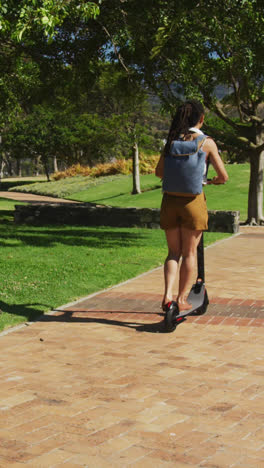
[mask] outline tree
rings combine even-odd
[[[18,161],[22,159],[32,158],[34,160],[39,157],[40,157],[49,181],[50,168],[49,159],[54,155],[56,155],[59,149],[60,136],[56,130],[56,116],[48,109],[41,106],[35,106],[30,114],[24,116],[20,115],[13,119],[3,132],[3,149],[5,153],[10,155]]]
[[[248,202],[248,220],[250,224],[263,224],[263,178],[264,156],[263,82],[264,76],[264,66],[262,58],[264,43],[263,29],[264,23],[262,5],[258,0],[248,1],[228,0],[222,4],[212,1],[193,2],[193,7],[179,16],[168,15],[169,9],[164,9],[163,19],[156,36],[156,46],[152,51],[153,62],[159,69],[159,75],[155,77],[157,83],[161,86],[168,85],[172,105],[177,99],[172,84],[177,83],[178,89],[183,91],[186,96],[202,97],[205,104],[212,111],[232,129],[232,137],[236,146],[241,150],[242,146],[247,152],[251,167]],[[221,101],[217,97],[217,85],[225,86],[225,96]],[[236,107],[235,118],[229,115],[229,110]]]
[[[65,66],[69,57],[69,44],[77,26],[80,22],[84,24],[91,17],[95,18],[99,13],[100,0],[96,2],[88,2],[84,0],[30,0],[2,0],[0,4],[0,65],[1,69],[0,86],[0,108],[6,113],[11,113],[20,108],[22,94],[24,89],[28,96],[35,72],[34,67],[38,67],[37,74],[42,78],[50,73],[58,75]],[[69,19],[73,29],[67,35],[67,29],[65,25]],[[31,65],[33,74],[27,70]]]
[[[2,33],[7,35],[12,39],[19,42],[23,39],[23,41],[32,39],[32,34],[34,35],[39,32],[47,37],[50,43],[58,33],[60,28],[68,18],[79,18],[84,21],[92,17],[96,17],[99,13],[99,5],[101,0],[94,2],[83,0],[62,0],[58,1],[54,0],[2,0],[0,6],[0,24]]]
[[[166,55],[165,65],[163,69],[167,76],[170,75],[172,80],[183,85],[185,94],[197,94],[201,95],[206,105],[215,112],[217,116],[233,129],[233,138],[240,149],[242,144],[246,147],[251,167],[248,203],[248,220],[250,224],[263,223],[263,179],[264,157],[264,121],[262,112],[264,92],[264,66],[262,58],[264,42],[263,29],[264,24],[263,15],[263,6],[258,0],[248,1],[227,0],[223,5],[212,1],[199,1],[199,8],[194,8],[181,20],[167,18],[167,25],[158,31],[157,41],[158,45],[154,52],[154,56]],[[227,94],[221,102],[216,96],[216,84],[225,85]],[[172,54],[172,46],[178,36],[182,52],[177,54]],[[231,107],[236,107],[237,112],[236,119],[229,116],[228,111]]]
[[[133,147],[138,147],[140,141],[152,140],[156,146],[159,139],[151,137],[151,130],[148,126],[152,116],[146,117],[146,92],[140,81],[140,75],[131,68],[127,70],[119,55],[119,64],[115,59],[117,51],[114,36],[109,35],[109,25],[118,27],[118,17],[120,10],[120,1],[106,2],[87,2],[83,0],[32,0],[12,1],[0,3],[0,13],[2,49],[0,57],[4,72],[0,80],[0,103],[5,117],[1,126],[7,136],[12,121],[21,126],[30,120],[30,114],[35,114],[34,106],[44,106],[49,114],[49,107],[56,103],[64,101],[65,105],[72,108],[71,117],[59,127],[62,134],[62,141],[68,141],[64,148],[64,157],[69,161],[80,157],[93,163],[97,159],[104,159],[122,155],[127,156]],[[100,6],[105,9],[101,22],[98,15]],[[42,117],[44,132],[49,132],[50,126],[46,127],[44,115]],[[36,142],[34,136],[31,140],[33,147]]]
[[[48,178],[53,166],[55,172],[57,163],[60,167],[78,163],[91,165],[119,157],[131,157],[134,148],[139,145],[145,149],[153,149],[160,141],[158,129],[153,136],[151,119],[154,119],[155,113],[143,92],[139,92],[134,88],[135,96],[127,93],[123,82],[124,74],[122,70],[116,70],[116,64],[103,64],[97,78],[90,89],[88,100],[86,93],[82,94],[82,87],[71,100],[72,82],[57,87],[56,98],[50,100],[42,96],[42,104],[32,104],[28,112],[18,112],[6,125],[2,132],[3,138],[2,148],[9,160],[22,161],[31,158],[32,162],[40,157]],[[140,191],[138,180],[136,191]],[[135,192],[135,180],[133,191]]]
[[[11,121],[18,122],[22,115],[31,111],[32,105],[39,103],[39,97],[43,98],[44,93],[51,99],[51,90],[55,92],[55,86],[48,86],[55,81],[60,81],[67,71],[67,55],[76,23],[84,23],[91,17],[95,18],[98,14],[100,1],[90,2],[83,0],[62,0],[58,1],[52,0],[2,0],[0,4],[0,66],[1,70],[0,85],[0,132],[9,130]],[[69,18],[74,30],[68,34],[62,32]],[[0,147],[0,174],[2,173],[3,163],[7,156]],[[64,40],[64,48],[60,46]]]
[[[141,193],[140,183],[139,160],[139,147],[143,142],[148,133],[148,126],[150,122],[150,108],[147,93],[140,83],[134,80],[132,81],[124,70],[120,70],[118,74],[121,81],[112,91],[112,95],[118,91],[119,98],[118,101],[122,103],[122,109],[121,113],[122,119],[122,123],[119,128],[119,136],[123,135],[129,142],[129,147],[132,151],[132,176],[133,174],[132,194],[137,194]]]
[[[263,224],[263,182],[264,148],[263,90],[264,68],[263,58],[264,38],[263,31],[264,21],[262,0],[228,0],[224,2],[216,2],[212,0],[186,0],[186,2],[141,0],[121,1],[115,0],[111,5],[111,12],[104,2],[101,7],[101,13],[96,22],[100,23],[112,45],[112,55],[119,60],[121,65],[132,77],[136,74],[144,80],[144,85],[160,96],[166,108],[173,112],[176,103],[184,96],[201,98],[208,108],[220,119],[224,121],[232,138],[232,148],[237,148],[240,152],[247,153],[251,168],[248,202],[248,223],[253,224]],[[225,137],[218,128],[215,132],[222,141]],[[224,97],[218,95],[219,86],[222,87]],[[236,109],[235,116],[232,109]]]

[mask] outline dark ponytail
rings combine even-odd
[[[168,154],[172,141],[179,139],[180,136],[184,136],[189,133],[189,129],[197,124],[204,113],[204,108],[200,101],[194,100],[189,100],[184,103],[180,105],[172,121],[168,136],[167,141],[165,148],[165,155]]]

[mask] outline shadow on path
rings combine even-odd
[[[63,312],[63,315],[44,315],[38,320],[46,322],[59,322],[82,323],[96,323],[134,329],[139,332],[158,333],[167,333],[164,326],[164,321],[152,323],[141,323],[135,322],[131,320],[127,321],[120,321],[118,320],[94,317],[83,317],[73,316],[74,313],[78,313],[78,311],[61,311],[61,310],[57,312]],[[104,311],[96,312],[98,311],[90,311],[86,314],[110,314],[108,315],[117,314],[132,314],[130,313],[141,315],[154,315],[147,312],[136,312]],[[156,314],[162,316],[164,314]],[[84,312],[79,311],[83,314]]]
[[[50,308],[50,305],[44,304],[35,303],[21,304],[8,304],[1,300],[0,301],[0,312],[2,312],[14,315],[25,317],[29,321],[36,319],[44,312],[40,309],[35,306],[40,306],[47,309]]]

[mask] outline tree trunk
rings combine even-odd
[[[58,172],[58,167],[56,154],[53,158],[54,172]]]
[[[21,160],[19,159],[17,159],[16,164],[17,166],[17,170],[16,170],[18,177],[22,177],[22,173]]]
[[[14,175],[13,164],[12,158],[10,157],[9,153],[5,153],[6,167],[8,174],[9,177],[12,177]]]
[[[3,157],[1,153],[0,156],[0,182],[3,177],[4,179],[4,172],[5,162]]]
[[[132,194],[137,194],[141,193],[140,187],[140,183],[139,164],[139,154],[138,145],[136,141],[133,146],[133,187]]]
[[[254,153],[250,155],[250,178],[248,198],[248,216],[246,224],[255,225],[264,224],[263,211],[263,180],[264,158],[264,151],[259,154]]]
[[[40,172],[41,164],[41,158],[42,157],[38,156],[34,158],[34,174],[35,176],[39,176]]]
[[[49,166],[48,161],[48,160],[47,156],[43,155],[45,156],[42,156],[42,161],[44,168],[48,183],[49,182],[50,182]]]
[[[0,182],[1,184],[1,180],[3,177],[3,166],[4,162],[3,157],[1,150],[1,147],[0,149]],[[0,134],[0,146],[2,143],[2,137]]]

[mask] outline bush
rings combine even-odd
[[[123,174],[128,175],[131,171],[131,162],[123,159],[121,159],[111,163],[104,163],[96,165],[91,171],[91,176],[93,177],[97,177],[110,175]]]
[[[68,168],[64,171],[58,171],[52,175],[52,178],[55,180],[60,180],[69,177],[73,177],[78,175],[89,176],[91,173],[91,168],[88,166],[81,166],[78,162],[78,164],[73,165]]]
[[[154,173],[159,157],[159,155],[153,155],[141,154],[140,157],[140,172],[142,175]]]
[[[98,177],[110,175],[122,174],[127,175],[132,173],[132,160],[119,159],[111,163],[100,163],[92,168],[88,166],[83,166],[78,163],[68,168],[64,171],[60,171],[53,174],[52,178],[55,180],[59,180],[64,178],[73,177],[78,175],[94,177]],[[154,155],[140,154],[140,172],[142,175],[154,173],[155,169],[159,156],[160,155]]]

